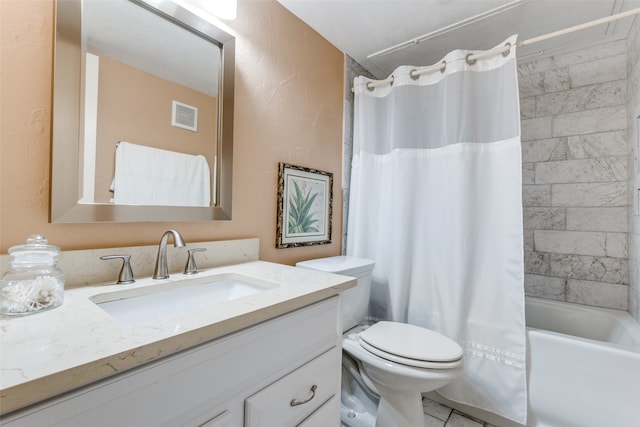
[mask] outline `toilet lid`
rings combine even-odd
[[[360,337],[363,342],[363,347],[381,356],[395,361],[399,358],[412,360],[416,362],[427,362],[430,367],[438,363],[449,366],[458,364],[453,362],[459,362],[464,354],[461,346],[454,341],[434,331],[410,324],[383,321],[375,324],[361,333]],[[417,365],[410,362],[406,364]],[[386,355],[380,354],[380,352],[386,353]]]

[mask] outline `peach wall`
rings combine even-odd
[[[42,233],[64,250],[155,244],[167,228],[177,228],[188,242],[260,237],[260,259],[290,264],[307,258],[336,255],[340,252],[341,218],[341,174],[343,55],[325,40],[273,0],[254,1],[240,0],[237,19],[228,24],[236,36],[235,138],[233,197],[233,220],[189,223],[48,224],[49,190],[53,0],[1,0],[0,6],[2,57],[1,66],[0,129],[0,250],[4,254],[10,246],[22,243],[29,234]],[[275,249],[277,169],[279,161],[334,172],[333,244],[289,249]]]

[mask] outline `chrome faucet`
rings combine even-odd
[[[155,266],[155,272],[152,279],[165,279],[169,277],[168,271],[167,260],[167,241],[169,236],[172,235],[174,242],[174,247],[184,247],[185,243],[182,237],[178,231],[174,230],[167,230],[163,235],[160,241],[159,245],[157,258]]]

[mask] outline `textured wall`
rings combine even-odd
[[[238,18],[228,23],[229,29],[236,37],[235,135],[234,155],[233,220],[189,223],[52,224],[48,224],[53,14],[53,0],[1,0],[0,5],[2,59],[1,63],[0,182],[0,252],[5,254],[9,246],[22,243],[29,234],[42,233],[64,250],[115,247],[156,244],[164,230],[176,227],[188,242],[222,240],[249,237],[260,237],[260,255],[262,259],[290,264],[299,260],[339,254],[341,230],[341,179],[344,59],[341,52],[274,1],[239,1]],[[333,244],[328,245],[275,250],[277,174],[279,160],[334,172]]]
[[[632,315],[640,321],[640,184],[640,60],[640,17],[636,16],[633,29],[628,41],[628,54],[627,69],[628,73],[627,90],[627,103],[629,130],[629,148],[630,152],[628,165],[629,169],[629,231],[630,243],[629,247],[630,281],[629,308]]]
[[[564,301],[626,310],[628,306],[629,280],[628,254],[627,147],[627,43],[623,40],[519,65],[522,127],[524,226],[525,238],[525,287],[527,294]]]

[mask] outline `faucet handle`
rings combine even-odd
[[[197,267],[196,265],[194,253],[197,252],[201,252],[206,251],[206,248],[195,248],[191,249],[188,249],[188,257],[183,274],[188,275],[192,275],[197,273]]]
[[[117,284],[130,284],[135,282],[132,269],[130,263],[131,255],[108,255],[99,257],[102,260],[119,259],[123,259],[123,264],[119,274]]]

